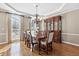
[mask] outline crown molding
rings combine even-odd
[[[13,10],[17,12],[23,14],[21,15],[32,16],[34,15],[24,12],[20,11],[14,8],[14,7],[7,3],[4,3],[4,4]]]

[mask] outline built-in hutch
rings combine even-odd
[[[61,35],[62,27],[61,16],[56,16],[48,18],[45,20],[46,26],[46,31],[53,32],[54,33],[53,37],[53,41],[59,43],[61,43]]]

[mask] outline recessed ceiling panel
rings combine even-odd
[[[47,14],[56,10],[63,4],[61,3],[40,3],[38,4],[37,13],[40,15],[47,15]],[[34,15],[36,14],[36,8],[34,3],[9,3],[9,5],[10,5],[14,8],[20,11]]]

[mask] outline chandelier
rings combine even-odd
[[[36,16],[35,20],[37,24],[39,22],[38,13],[38,5],[36,3],[35,7],[36,9],[36,11],[35,18]]]

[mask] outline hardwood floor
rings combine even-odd
[[[3,56],[33,56],[31,55],[35,56],[40,55],[36,52],[38,51],[34,51],[34,52],[33,54],[30,48],[26,48],[28,47],[23,43],[25,42],[21,42],[17,41],[19,42],[15,42],[4,47],[5,48],[0,49],[0,55]]]
[[[53,45],[54,49],[53,52],[54,50],[54,55],[63,56],[79,56],[79,47],[77,46],[75,46],[63,43],[62,44],[58,43],[60,44],[56,43],[54,43]]]
[[[0,49],[6,46],[7,45],[9,44],[0,44]]]
[[[22,40],[21,42],[17,41],[19,42],[14,42],[11,44],[5,45],[4,47],[0,48],[0,55],[3,56],[40,56],[38,52],[38,51],[34,49],[33,53],[30,48],[27,48],[27,47]],[[74,46],[62,43],[62,44],[57,43],[53,43],[53,51],[49,53],[49,56],[79,56],[79,47]],[[41,56],[46,56],[46,54],[44,52]]]

